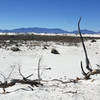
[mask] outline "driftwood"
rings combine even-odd
[[[81,62],[81,67],[82,73],[85,77],[83,78],[87,79],[91,79],[90,78],[91,75],[100,74],[100,69],[93,69],[89,66],[91,65],[90,62],[90,61],[87,54],[86,48],[84,42],[84,40],[81,33],[80,29],[80,25],[81,17],[78,22],[78,31],[80,35],[80,37],[82,44],[85,55],[86,63],[86,68],[89,72],[86,73],[83,68],[82,61]]]
[[[15,67],[13,68],[12,69],[7,78],[2,74],[0,72],[0,75],[2,75],[4,79],[4,82],[0,81],[0,88],[2,88],[4,92],[5,93],[9,93],[7,92],[6,91],[5,89],[9,87],[11,87],[17,84],[17,83],[22,84],[27,84],[33,87],[34,86],[38,87],[39,86],[43,86],[43,85],[40,80],[41,79],[37,79],[33,80],[27,78],[29,78],[34,74],[31,74],[26,77],[21,73],[21,70],[19,65],[19,74],[21,75],[22,79],[13,79],[8,82],[8,80],[10,77]],[[39,71],[41,69],[38,69],[38,75],[41,75],[39,73]],[[40,59],[38,65],[38,67],[40,63]],[[40,77],[40,76],[39,76],[39,77]]]
[[[39,80],[35,80],[25,79],[27,80],[23,79],[12,79],[11,82],[8,82],[0,83],[0,88],[7,88],[13,86],[17,83],[24,84],[28,84],[32,86],[33,87],[34,86],[38,87],[40,84],[42,87],[43,84],[39,82],[37,81]]]

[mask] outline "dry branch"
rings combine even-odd
[[[5,89],[12,86],[16,85],[16,83],[23,84],[27,84],[33,87],[34,86],[39,87],[37,86],[41,86],[44,84],[40,83],[39,79],[33,80],[29,79],[27,79],[33,75],[34,74],[29,75],[26,77],[22,74],[20,66],[19,67],[19,74],[21,75],[22,79],[13,79],[8,82],[8,80],[11,75],[15,67],[14,65],[14,68],[13,67],[7,78],[2,74],[0,72],[0,75],[2,75],[4,79],[4,82],[0,81],[0,88],[2,88],[5,94],[6,92],[6,90]],[[39,63],[40,63],[40,62],[39,61]]]
[[[15,65],[10,67],[13,67],[7,78],[7,81],[9,79],[11,75],[15,68]]]
[[[92,70],[89,65],[90,65],[90,63],[87,53],[86,48],[84,42],[84,40],[81,33],[80,29],[80,25],[81,17],[78,22],[78,31],[80,35],[80,37],[84,51],[86,59],[86,67],[89,71],[93,71]]]
[[[87,53],[86,48],[84,42],[84,40],[81,33],[80,29],[80,25],[81,17],[78,22],[78,31],[80,35],[80,37],[82,44],[85,55],[86,61],[86,66],[87,70],[88,70],[90,71],[86,73],[83,68],[82,61],[81,62],[81,67],[82,73],[85,77],[85,79],[90,79],[90,77],[91,75],[100,74],[100,69],[94,69],[90,68],[90,63]]]
[[[40,57],[38,63],[38,80],[40,84],[41,79],[40,74],[40,63],[42,59],[42,57]]]

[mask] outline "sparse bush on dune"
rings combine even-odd
[[[51,51],[51,53],[56,54],[60,54],[57,50],[53,48]]]
[[[43,49],[47,49],[46,45],[45,47],[44,45]]]
[[[92,42],[96,42],[96,40],[94,39],[92,40],[90,41]]]
[[[22,51],[17,47],[11,47],[11,50],[15,52],[20,51]]]

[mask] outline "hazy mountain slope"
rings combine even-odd
[[[71,32],[67,31],[57,28],[43,28],[35,27],[33,28],[20,28],[9,30],[0,30],[0,32],[16,32],[17,33],[22,32],[26,33],[29,32],[42,33],[78,33],[78,31],[69,31]],[[85,34],[85,33],[88,34],[86,33],[91,34],[95,34],[100,32],[97,32],[85,29],[80,31]]]

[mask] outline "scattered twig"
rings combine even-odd
[[[8,91],[1,93],[0,94],[6,94],[19,91],[19,90],[30,91],[34,91],[32,89],[30,90],[24,88],[20,88],[12,91]]]
[[[23,77],[21,78],[25,79],[24,75],[21,73],[21,66],[19,64],[19,74]]]
[[[76,91],[67,91],[62,94],[68,93],[75,94],[77,93],[77,89]]]
[[[98,65],[96,66],[100,68],[100,65],[99,64],[95,64]]]
[[[11,75],[15,68],[15,64],[14,66],[11,67],[13,67],[7,78],[8,79],[9,79]]]

